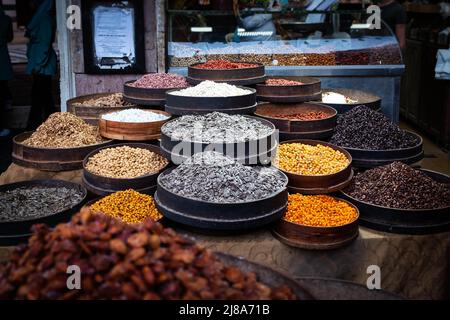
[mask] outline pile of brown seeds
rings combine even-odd
[[[98,127],[88,125],[80,118],[68,112],[57,112],[50,115],[48,119],[41,125],[37,129],[29,138],[23,141],[23,144],[28,146],[48,148],[72,148],[98,144],[105,141],[100,135],[99,132]]]
[[[77,102],[73,104],[78,106],[82,106],[105,107],[132,107],[136,105],[134,105],[125,101],[123,98],[123,94],[121,93],[112,93],[112,94],[105,96],[94,98],[88,99],[81,102]]]
[[[436,182],[420,170],[416,170],[400,162],[395,162],[385,166],[375,168],[358,174],[350,186],[344,191],[349,195],[359,200],[373,204],[391,208],[408,209],[434,209],[450,207],[450,184],[445,184]]]
[[[168,164],[168,160],[162,156],[156,153],[146,149],[126,146],[107,148],[100,151],[88,159],[86,166],[87,170],[95,174],[106,177],[115,178],[135,178],[149,174],[156,173],[162,169]]]
[[[73,300],[77,299],[90,300],[111,299],[115,300],[188,299],[254,300],[261,299],[297,299],[290,288],[286,286],[271,288],[259,280],[256,274],[244,272],[237,267],[224,265],[213,253],[205,248],[150,219],[141,224],[129,225],[104,215],[92,214],[87,208],[73,217],[70,223],[58,225],[53,231],[44,225],[35,225],[33,234],[28,243],[15,249],[9,262],[0,266],[0,299],[26,299],[31,300],[52,299]],[[71,265],[77,265],[81,270],[81,290],[70,290],[67,286],[68,277],[67,268]]]

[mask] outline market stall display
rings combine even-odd
[[[256,107],[256,93],[255,89],[238,86],[206,80],[201,82],[195,86],[184,89],[178,90],[177,89],[168,91],[166,95],[166,101],[165,110],[170,113],[176,115],[204,114],[216,111],[231,114],[252,114]]]
[[[265,104],[260,104],[257,108],[255,115],[269,121],[274,124],[279,131],[279,137],[280,141],[300,139],[322,140],[325,141],[331,137],[335,128],[338,115],[336,110],[328,106],[316,103],[286,104],[276,104],[269,103]]]
[[[217,112],[201,115],[184,116],[168,122],[161,128],[162,135],[161,142],[161,149],[164,155],[175,163],[179,163],[184,161],[196,153],[206,150],[212,150],[223,153],[242,163],[249,164],[265,164],[270,163],[272,154],[275,150],[277,144],[275,128],[273,124],[266,120],[250,116],[234,115],[230,115]]]
[[[353,156],[353,166],[363,168],[370,168],[390,163],[394,161],[399,161],[410,164],[420,161],[423,157],[423,140],[419,135],[401,129],[382,114],[364,106],[360,106],[355,108],[339,117],[337,121],[337,125],[334,134],[330,140],[330,142],[346,149]]]
[[[281,218],[287,206],[287,178],[284,174],[272,167],[253,167],[245,166],[219,153],[209,151],[196,154],[174,169],[169,169],[158,177],[158,187],[155,196],[156,206],[164,216],[179,223],[200,229],[229,231],[248,230],[264,226]]]
[[[187,79],[190,84],[197,84],[206,80],[210,80],[218,82],[224,82],[236,85],[251,85],[263,82],[266,80],[264,64],[256,63],[222,60],[211,60],[204,63],[196,63],[189,66]]]
[[[329,249],[335,249],[347,245],[358,236],[358,222],[359,212],[357,208],[349,202],[326,195],[317,195],[307,196],[299,194],[290,194],[288,200],[288,205],[287,210],[283,218],[277,223],[273,229],[273,233],[275,237],[285,244],[300,248],[320,250]]]
[[[67,103],[67,111],[82,119],[88,124],[98,126],[98,120],[101,114],[113,111],[118,111],[130,108],[136,107],[136,105],[126,102],[123,98],[123,93],[100,93],[98,94],[94,94],[76,97],[68,100]]]
[[[125,101],[138,105],[149,106],[163,106],[165,103],[165,95],[166,91],[177,88],[184,88],[189,86],[186,80],[183,76],[171,73],[153,73],[145,75],[136,81],[129,81],[124,84],[124,97]]]
[[[43,223],[54,227],[57,223],[69,221],[71,216],[79,210],[86,198],[87,193],[86,189],[75,183],[57,180],[34,180],[2,185],[0,187],[0,245],[14,245],[27,239],[31,231],[30,230],[33,225],[39,223]]]
[[[433,171],[414,169],[400,162],[394,162],[388,165],[371,169],[357,174],[354,180],[342,193],[344,197],[355,204],[361,210],[361,223],[371,228],[389,232],[413,234],[423,234],[446,231],[450,230],[450,177]]]
[[[352,158],[350,154],[345,150],[330,143],[312,140],[288,140],[280,143],[272,163],[277,168],[286,174],[289,179],[289,191],[293,193],[312,194],[322,194],[335,192],[344,188],[350,183],[353,177]]]
[[[381,107],[381,98],[378,96],[370,92],[358,90],[341,88],[329,88],[321,90],[323,91],[321,100],[323,104],[329,105],[337,110],[339,114],[347,112],[358,106],[365,106],[374,110],[379,111]]]
[[[320,79],[307,77],[286,77],[271,77],[263,83],[256,85],[257,95],[258,100],[276,103],[296,103],[316,100],[320,100],[322,96],[321,85]]]
[[[68,112],[53,113],[36,131],[22,133],[13,138],[13,151],[12,156],[13,162],[21,166],[50,171],[64,171],[81,169],[83,160],[86,155],[96,149],[103,146],[111,145],[112,141],[104,139],[100,136],[98,128],[87,124],[83,120]]]
[[[229,299],[294,299],[307,296],[306,291],[301,291],[297,285],[292,289],[286,285],[287,280],[271,286],[264,284],[264,279],[255,273],[244,272],[231,264],[225,264],[210,251],[149,219],[139,225],[127,225],[115,219],[92,213],[87,209],[74,216],[70,224],[60,224],[53,230],[43,225],[34,226],[34,232],[27,245],[16,249],[7,263],[0,265],[0,299],[62,299],[66,300],[81,299],[93,300],[98,299]],[[77,261],[83,273],[83,290],[69,290],[66,284],[68,261]],[[23,270],[18,277],[17,270]],[[68,256],[62,261],[61,256]]]
[[[100,133],[103,137],[116,140],[137,141],[146,141],[159,139],[161,135],[161,126],[168,121],[171,117],[170,113],[158,110],[126,109],[125,110],[117,111],[100,115],[99,126]]]
[[[169,161],[162,155],[159,147],[153,145],[137,143],[128,143],[115,145],[111,147],[105,147],[98,149],[87,155],[83,162],[83,183],[90,192],[99,196],[104,196],[122,190],[133,189],[142,193],[151,194],[156,190],[156,180],[159,174],[169,165]]]

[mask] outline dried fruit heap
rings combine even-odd
[[[22,143],[29,146],[51,148],[68,148],[79,147],[97,144],[103,142],[104,140],[100,135],[97,127],[91,126],[87,124],[80,118],[68,112],[57,112],[50,115],[48,119],[32,134],[30,138],[27,139]]]
[[[74,103],[74,105],[79,106],[83,106],[104,107],[121,107],[134,106],[134,105],[125,101],[124,101],[122,93],[114,93],[106,96],[89,99],[79,102]]]
[[[259,282],[255,274],[243,272],[236,267],[227,267],[215,257],[213,253],[168,229],[150,219],[139,225],[128,225],[102,215],[92,215],[87,209],[73,217],[71,223],[58,225],[53,231],[44,225],[34,225],[34,233],[28,244],[18,247],[12,254],[11,260],[5,265],[0,265],[0,299],[163,299],[295,299],[295,296],[287,286],[273,289]],[[68,275],[66,272],[69,265],[78,265],[81,270],[81,290],[69,290],[66,283]]]

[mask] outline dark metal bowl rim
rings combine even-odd
[[[356,205],[348,201],[347,200],[332,196],[328,196],[338,201],[341,201],[346,203],[356,210],[357,216],[356,214],[356,218],[349,222],[345,224],[337,226],[312,226],[298,223],[286,220],[284,217],[282,218],[283,222],[297,226],[299,226],[313,230],[323,229],[327,230],[328,229],[337,229],[345,227],[350,225],[358,221],[360,214],[359,210]]]
[[[23,146],[27,148],[37,149],[44,150],[77,150],[92,147],[100,147],[105,146],[110,143],[114,141],[113,140],[107,139],[103,142],[100,143],[83,146],[77,147],[61,148],[43,147],[30,146],[25,144],[23,144],[23,141],[19,141],[16,139],[26,134],[32,134],[36,131],[28,131],[16,135],[13,139],[13,142],[19,145]]]
[[[270,195],[264,198],[249,201],[231,202],[217,202],[207,201],[195,198],[188,197],[180,195],[166,188],[161,182],[162,177],[168,174],[176,168],[172,168],[165,171],[158,176],[157,181],[157,186],[161,188],[165,191],[178,197],[184,199],[198,202],[203,204],[218,205],[233,205],[250,204],[266,200],[274,197],[281,193],[286,191],[288,183],[288,178],[281,170],[277,169],[279,174],[284,180],[283,187],[276,191]],[[256,168],[265,168],[262,166],[256,166]]]
[[[124,83],[124,86],[126,86],[130,88],[145,90],[165,90],[180,89],[178,90],[184,89],[189,87],[191,86],[181,87],[174,87],[160,88],[156,88],[136,87],[129,85],[132,83],[136,82],[138,79],[134,80],[131,80]]]
[[[239,88],[251,92],[249,93],[240,95],[224,96],[191,96],[177,95],[172,93],[175,92],[182,90],[187,88],[181,88],[171,89],[167,91],[166,90],[166,95],[170,95],[176,97],[181,97],[199,99],[224,99],[238,97],[243,97],[252,95],[256,94],[256,89],[243,86],[236,85],[232,85]]]
[[[395,208],[387,207],[375,204],[374,204],[360,200],[351,196],[342,190],[340,190],[341,193],[348,198],[365,205],[376,207],[382,209],[396,211],[400,212],[404,211],[413,212],[430,212],[434,211],[447,209],[450,210],[450,205],[446,207],[437,208],[425,209],[409,209]],[[440,172],[424,169],[419,169],[420,171],[429,172],[436,174],[449,179],[450,181],[450,176]]]
[[[46,186],[45,183],[52,182],[61,183],[69,185],[71,189],[78,189],[82,191],[82,199],[77,203],[71,206],[64,209],[63,211],[73,210],[73,209],[81,204],[86,200],[87,196],[87,189],[83,186],[79,184],[69,181],[54,179],[42,179],[38,180],[31,180],[23,181],[2,185],[1,186],[2,188],[6,188],[7,190],[12,190],[24,187],[28,184],[32,187],[40,187],[38,186],[47,187],[53,187],[51,186]],[[59,214],[61,212],[41,217],[28,219],[16,220],[0,221],[0,226],[3,224],[20,223],[24,223],[34,221],[38,224],[40,220]],[[9,189],[8,186],[14,186],[13,188]]]
[[[101,113],[99,115],[99,120],[102,120],[108,122],[120,124],[134,125],[151,124],[163,124],[168,121],[172,118],[171,114],[162,110],[151,109],[139,108],[135,108],[131,107],[127,109],[138,109],[147,112],[151,112],[159,114],[163,114],[163,115],[168,117],[167,119],[163,120],[148,122],[126,122],[118,121],[103,119],[103,115],[106,115],[118,112],[121,112],[119,111],[112,111]],[[154,112],[157,111],[159,112]]]
[[[328,120],[338,115],[338,113],[336,109],[332,107],[322,103],[311,102],[307,102],[307,103],[326,108],[331,110],[328,110],[334,113],[328,117],[323,118],[319,119],[302,120],[296,119],[289,119],[283,118],[273,117],[259,113],[257,109],[254,114],[260,117],[267,118],[265,119],[270,119],[283,120],[293,122],[308,122],[315,121]],[[262,104],[261,107],[264,107],[264,104]],[[304,103],[297,105],[300,106]],[[289,104],[285,105],[289,107]],[[293,105],[292,108],[296,108]]]
[[[420,135],[408,130],[402,130],[405,132],[418,138],[419,142],[417,145],[411,147],[405,148],[396,149],[376,150],[363,149],[346,147],[338,146],[341,148],[343,148],[347,150],[361,152],[390,152],[403,151],[412,150],[423,144],[423,139]]]
[[[106,146],[95,150],[91,152],[87,155],[83,161],[83,170],[92,175],[99,178],[105,179],[105,178],[114,182],[131,181],[129,180],[148,178],[153,176],[158,175],[165,171],[170,164],[170,160],[166,158],[163,154],[159,153],[157,154],[159,155],[167,160],[169,162],[157,172],[153,173],[150,173],[132,178],[116,178],[98,175],[88,170],[86,167],[88,160],[94,155],[105,149],[127,146],[134,148],[138,148],[148,150],[154,152],[154,151],[142,147],[145,146],[151,146],[160,149],[160,147],[153,145],[142,143],[120,143],[122,144],[117,144],[110,146]]]
[[[239,68],[227,69],[215,69],[201,68],[197,68],[197,66],[206,63],[204,62],[199,62],[189,65],[188,68],[191,68],[199,70],[216,71],[222,71],[239,70],[243,70],[254,69],[262,67],[264,67],[265,66],[261,63],[255,62],[246,62],[238,61],[228,60],[229,62],[238,63],[243,63],[255,65],[254,67]]]
[[[335,175],[342,173],[344,171],[349,169],[352,165],[353,158],[349,152],[343,148],[334,144],[327,142],[317,140],[303,139],[296,139],[294,140],[288,140],[280,142],[279,145],[289,143],[297,143],[304,144],[304,142],[312,142],[323,145],[324,146],[329,146],[326,144],[332,145],[338,148],[340,152],[344,154],[347,158],[349,161],[348,165],[339,171],[334,173],[329,174],[311,175],[306,175],[298,174],[286,171],[279,168],[273,164],[274,167],[286,174],[301,177],[323,177]]]
[[[327,103],[325,104],[332,105],[344,105],[353,106],[362,105],[366,103],[372,103],[376,101],[381,100],[381,97],[378,96],[371,92],[367,91],[358,90],[347,88],[327,88],[323,89],[322,87],[322,94],[329,92],[331,92],[340,93],[336,91],[345,90],[350,90],[367,95],[371,95],[374,99],[373,100],[363,101],[358,101],[354,103]],[[326,102],[320,101],[321,103],[325,103]]]
[[[268,120],[259,118],[259,117],[247,115],[241,115],[244,117],[252,119],[261,122],[272,129],[271,133],[266,136],[260,137],[259,138],[255,140],[251,140],[247,139],[242,141],[235,141],[231,142],[217,141],[213,142],[207,141],[203,141],[181,140],[174,140],[168,133],[164,132],[165,126],[171,122],[171,121],[175,121],[178,119],[171,119],[164,124],[161,128],[161,133],[165,135],[175,142],[177,141],[180,142],[188,143],[209,144],[221,144],[232,145],[240,143],[244,143],[252,141],[256,141],[260,140],[265,139],[271,136],[275,133],[277,129],[274,124],[269,121]]]

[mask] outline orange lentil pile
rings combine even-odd
[[[299,194],[290,194],[288,200],[288,206],[287,211],[284,217],[286,221],[303,225],[318,227],[335,227],[348,224],[354,221],[357,217],[357,210],[344,201],[341,201],[329,196],[323,195],[306,196]]]

